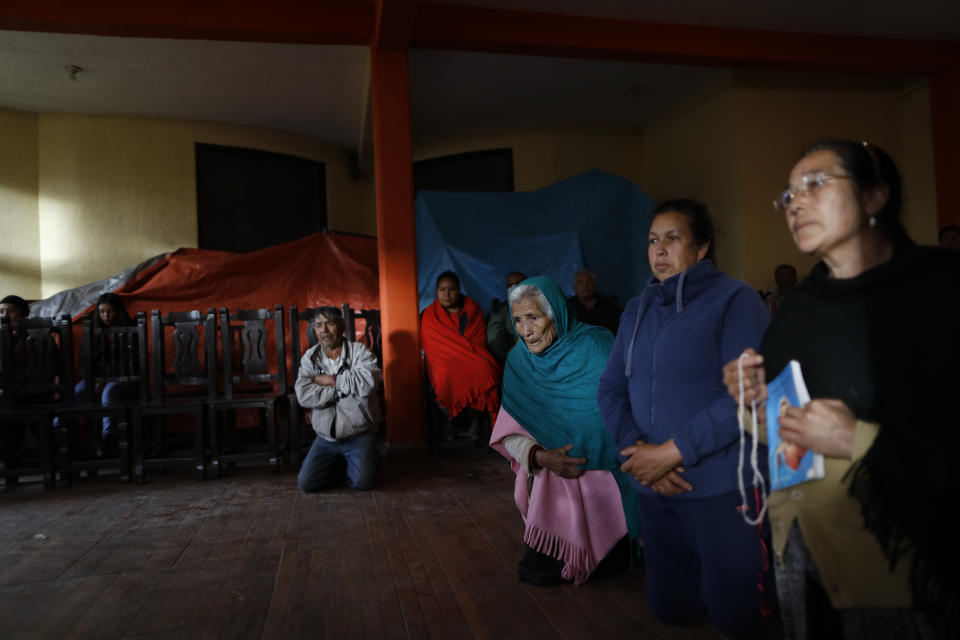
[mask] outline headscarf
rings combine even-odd
[[[630,537],[635,540],[640,534],[638,501],[626,475],[620,469],[615,445],[603,422],[597,402],[597,389],[614,341],[612,333],[606,329],[581,323],[569,309],[563,292],[555,281],[545,276],[526,279],[522,284],[532,285],[543,293],[553,313],[556,335],[553,343],[540,354],[532,354],[521,339],[509,353],[505,366],[502,407],[544,448],[553,449],[573,444],[567,456],[587,458],[584,469],[608,470],[613,473],[620,491]]]

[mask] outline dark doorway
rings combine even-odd
[[[422,190],[492,192],[510,192],[514,190],[514,180],[512,158],[512,149],[507,148],[450,155],[414,162],[414,180],[415,192]]]
[[[324,164],[289,155],[249,149],[197,143],[195,147],[197,184],[198,240],[200,248],[245,253],[300,238],[325,229],[327,222]]]

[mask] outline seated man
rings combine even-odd
[[[505,302],[492,309],[487,321],[487,347],[502,364],[506,359],[507,355],[519,338],[513,327],[512,319],[508,318],[509,314],[509,305]],[[509,274],[506,279],[507,295],[518,284],[527,278],[525,274],[516,271]]]
[[[476,302],[460,293],[459,277],[447,270],[437,278],[437,299],[423,311],[421,321],[422,347],[426,360],[427,374],[440,405],[452,419],[469,407],[493,415],[499,409],[499,390],[502,373],[501,367],[487,349],[485,324],[482,312]]]
[[[29,306],[22,297],[15,295],[6,295],[0,302],[0,318],[7,317],[12,320],[20,318],[25,318],[29,316]]]
[[[3,463],[5,469],[13,469],[20,466],[20,451],[24,441],[26,430],[26,424],[17,423],[0,428],[0,459]],[[26,380],[27,359],[26,342],[26,334],[21,330],[13,329],[12,334],[12,359],[15,384],[23,384]],[[7,295],[0,300],[0,318],[8,318],[12,321],[29,317],[29,305],[22,297],[15,295]],[[16,478],[11,477],[7,479],[7,484],[16,484]],[[0,399],[4,392],[0,387]],[[2,372],[2,362],[0,362],[0,372]]]
[[[14,365],[15,377],[17,384],[25,382],[25,371],[27,359],[26,346],[26,334],[15,328],[12,332],[12,354]],[[12,321],[23,318],[27,318],[29,314],[29,306],[24,299],[16,295],[7,295],[0,300],[0,318],[7,318]],[[0,371],[2,371],[2,362],[0,362]]]
[[[615,301],[597,293],[597,287],[598,283],[596,274],[590,270],[584,269],[575,273],[574,284],[575,295],[568,300],[579,321],[587,324],[604,327],[616,335],[619,324],[620,312]]]
[[[382,375],[375,356],[364,344],[344,340],[344,322],[341,311],[337,307],[325,306],[318,309],[312,325],[319,343],[306,351],[302,358],[295,388],[298,401],[302,407],[311,409],[310,420],[317,435],[303,463],[298,476],[298,487],[305,492],[315,492],[341,482],[345,474],[350,487],[360,490],[372,489],[376,484],[378,459],[376,443],[376,429],[382,415],[376,393]]]

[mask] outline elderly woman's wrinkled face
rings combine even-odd
[[[438,301],[443,308],[449,311],[454,311],[461,308],[460,290],[456,281],[450,278],[444,278],[438,283],[436,295]]]
[[[554,322],[541,310],[537,301],[531,298],[522,298],[514,303],[511,310],[517,332],[531,353],[538,354],[547,349],[554,341],[556,337],[556,328]]]
[[[651,224],[648,241],[648,257],[652,273],[657,280],[662,282],[694,265],[705,256],[709,248],[709,244],[698,246],[695,242],[686,217],[678,212],[666,211],[656,216]]]

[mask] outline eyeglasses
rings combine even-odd
[[[842,179],[852,179],[852,176],[822,172],[803,175],[800,187],[789,187],[781,193],[779,197],[773,201],[773,206],[775,210],[783,212],[787,210],[794,199],[798,196],[809,196],[813,195],[827,182],[831,180]]]

